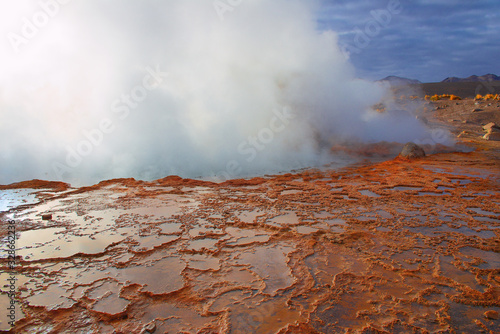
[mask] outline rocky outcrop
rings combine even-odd
[[[418,159],[426,156],[425,152],[423,148],[412,142],[408,142],[410,143],[405,144],[399,156],[406,159]]]
[[[486,133],[482,138],[486,140],[500,141],[500,129],[495,123],[491,122],[483,126],[483,129]]]

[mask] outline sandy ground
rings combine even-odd
[[[459,152],[427,143],[426,152],[442,152],[412,161],[391,158],[384,162],[361,164],[340,170],[312,170],[282,175],[215,183],[170,177],[152,182],[143,182],[130,179],[106,181],[91,187],[73,189],[64,184],[35,181],[1,187],[1,279],[0,310],[6,310],[10,301],[8,278],[15,274],[16,333],[373,333],[500,333],[500,327],[500,142],[481,140],[482,126],[492,121],[500,124],[499,102],[438,101],[422,106],[422,117],[434,127],[448,129],[456,135],[466,131],[459,139],[468,152]],[[8,220],[13,220],[17,235],[15,268],[11,270],[8,263]],[[372,152],[393,154],[390,144],[363,148],[365,154]],[[0,329],[9,330],[7,311],[0,311]],[[51,220],[42,220],[42,214],[51,214]]]

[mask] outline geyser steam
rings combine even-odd
[[[236,6],[216,8],[213,1],[76,1],[64,4],[54,1],[0,4],[4,52],[0,64],[0,128],[1,184],[35,178],[52,179],[83,183],[118,177],[153,179],[175,174],[187,177],[205,176],[240,177],[252,174],[282,171],[292,168],[310,166],[329,161],[328,146],[338,140],[415,140],[425,134],[425,130],[410,114],[396,121],[389,115],[381,115],[371,111],[370,106],[380,101],[388,92],[381,85],[356,79],[354,70],[339,49],[335,32],[317,32],[314,13],[317,8],[309,1],[279,0],[242,1]],[[395,127],[405,131],[391,132]]]

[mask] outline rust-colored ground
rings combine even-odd
[[[476,150],[472,152],[438,153],[416,161],[393,159],[381,163],[359,165],[336,171],[308,171],[271,177],[229,181],[221,184],[170,177],[152,182],[143,182],[130,179],[106,181],[92,187],[73,189],[62,184],[34,182],[1,190],[4,203],[1,233],[7,235],[7,219],[15,220],[18,235],[16,277],[18,307],[14,332],[20,333],[423,333],[500,333],[500,289],[500,144],[480,139],[482,125],[499,117],[496,105],[483,106],[484,111],[472,113],[473,100],[440,102],[426,106],[425,117],[457,134],[468,131],[460,140]],[[370,146],[363,151],[390,154],[391,144]],[[0,277],[3,283],[11,273],[4,251]],[[0,310],[5,310],[10,303],[4,286],[0,295]],[[0,311],[1,329],[8,330],[6,312]],[[52,220],[41,220],[41,214],[52,213]],[[436,152],[449,152],[449,148],[441,148]]]

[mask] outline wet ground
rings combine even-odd
[[[417,161],[391,160],[381,163],[359,165],[335,171],[306,171],[283,175],[215,183],[170,177],[152,182],[142,182],[131,179],[106,181],[91,187],[73,189],[57,183],[29,182],[0,191],[2,212],[0,232],[2,236],[0,310],[9,306],[8,279],[14,272],[17,304],[14,332],[19,333],[403,333],[500,333],[500,183],[498,149],[494,146],[473,152],[436,154]],[[8,270],[7,220],[14,220],[16,228],[16,265],[14,271]],[[9,331],[7,312],[0,311],[0,329]],[[45,214],[51,214],[51,220],[42,220]]]

